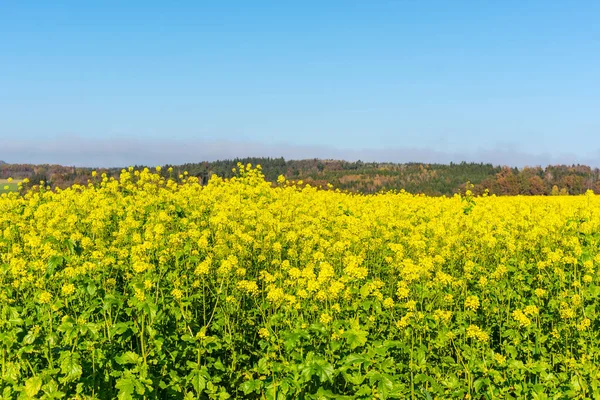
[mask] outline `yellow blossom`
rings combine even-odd
[[[65,284],[64,284],[61,289],[61,293],[66,296],[69,296],[75,292],[75,287],[73,284],[69,283]]]
[[[479,298],[476,296],[468,296],[465,301],[465,308],[476,312],[480,305]]]
[[[49,304],[52,299],[52,295],[48,292],[45,291],[41,293],[38,300],[40,304]]]
[[[322,323],[326,325],[330,323],[332,321],[332,317],[328,314],[326,313],[324,313],[320,315],[319,321]]]

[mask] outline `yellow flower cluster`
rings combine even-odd
[[[577,329],[581,331],[588,329],[591,325],[591,321],[590,319],[586,317],[577,325]]]
[[[531,320],[527,317],[523,311],[519,310],[515,310],[512,314],[514,319],[518,322],[521,327],[529,327],[531,324]]]
[[[600,346],[592,333],[599,321],[596,314],[600,271],[600,254],[595,236],[600,229],[600,196],[511,197],[479,196],[469,213],[464,213],[464,196],[434,198],[400,191],[363,195],[342,192],[327,185],[320,189],[279,177],[276,182],[266,182],[260,168],[240,164],[233,179],[211,177],[207,183],[186,173],[174,174],[172,168],[124,169],[118,178],[98,173],[89,183],[62,190],[32,190],[24,194],[0,194],[0,300],[6,307],[0,325],[5,329],[23,321],[9,337],[20,338],[34,325],[46,332],[56,332],[72,341],[64,316],[85,317],[85,341],[93,337],[115,350],[115,333],[129,328],[127,335],[139,334],[115,353],[121,355],[149,342],[149,335],[161,335],[161,340],[150,340],[153,346],[172,335],[178,343],[221,341],[214,350],[221,358],[244,347],[220,365],[236,365],[265,357],[260,366],[289,360],[292,354],[315,357],[311,363],[340,360],[369,343],[393,343],[396,349],[416,349],[441,362],[461,359],[458,350],[482,358],[472,365],[494,368],[530,361],[529,349],[544,346],[536,355],[540,359],[560,349],[579,360],[582,352],[594,353]],[[210,355],[206,348],[173,352],[194,356],[177,363],[182,367]],[[563,371],[568,358],[555,357],[542,360],[538,365],[552,365],[553,371]],[[506,335],[512,335],[518,351],[506,348]],[[49,365],[57,361],[43,359],[31,365]],[[30,353],[34,356],[50,354],[43,348]],[[244,365],[245,371],[258,371],[257,365]],[[21,354],[7,354],[7,361],[21,358]],[[493,380],[503,376],[477,371]],[[463,370],[459,362],[446,370]],[[148,358],[158,349],[144,349]],[[339,365],[322,371],[342,371]],[[61,348],[70,349],[73,343],[61,343]],[[398,359],[415,359],[403,353]],[[297,351],[300,342],[308,347]],[[396,345],[409,340],[413,345]],[[450,339],[458,346],[447,346]]]
[[[476,296],[468,296],[465,301],[465,308],[476,312],[480,305],[480,303],[479,298]]]
[[[479,327],[475,325],[470,325],[466,330],[466,334],[467,338],[473,338],[480,342],[487,342],[489,339],[489,335]]]

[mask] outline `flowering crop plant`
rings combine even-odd
[[[118,180],[97,174],[88,185],[51,190],[41,182],[20,194],[12,192],[0,195],[0,395],[2,399],[406,399],[600,398],[600,197],[590,192],[584,196],[508,197],[461,195],[437,198],[398,192],[361,195],[313,187],[281,178],[274,184],[265,181],[259,166],[239,166],[234,179],[213,178],[203,187],[196,178],[166,170],[123,170]]]

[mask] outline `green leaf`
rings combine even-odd
[[[29,397],[33,397],[36,396],[41,389],[43,383],[42,378],[38,376],[35,376],[30,378],[25,382],[25,386],[24,391],[25,395]]]
[[[7,362],[5,366],[5,369],[3,378],[6,382],[10,383],[15,384],[20,381],[21,375],[20,364],[16,362]]]
[[[245,396],[251,393],[259,393],[259,392],[263,385],[263,381],[259,380],[249,380],[240,385],[240,390],[244,391]]]
[[[28,332],[28,333],[23,339],[22,343],[26,345],[29,345],[34,343],[37,337],[37,334],[32,330]]]
[[[15,397],[13,396],[12,395],[12,389],[9,387],[5,387],[3,390],[1,398],[3,400],[11,400]]]
[[[115,387],[119,390],[118,397],[119,400],[132,400],[134,396],[132,396],[135,391],[135,382],[130,378],[122,378],[117,381]]]
[[[379,391],[382,396],[387,397],[390,391],[392,391],[394,386],[390,376],[386,374],[378,373],[374,373],[369,377],[369,381],[372,387],[376,382],[378,387]]]
[[[367,385],[362,385],[361,388],[354,394],[358,397],[359,396],[366,396],[371,394],[372,393],[372,389]]]
[[[359,329],[350,329],[342,335],[346,340],[347,344],[349,345],[352,350],[360,346],[363,346],[367,341],[368,333],[367,331],[363,331]]]
[[[195,370],[190,374],[189,379],[190,379],[196,393],[199,394],[206,388],[206,385],[207,381],[200,370]]]
[[[44,385],[42,389],[48,399],[60,399],[65,397],[65,393],[59,390],[58,384],[53,380],[50,381],[50,382]]]
[[[50,258],[48,262],[47,269],[46,271],[47,275],[51,276],[63,265],[65,260],[63,256],[58,256],[57,255],[50,257]]]
[[[358,371],[350,375],[346,373],[342,373],[346,381],[351,383],[354,385],[360,385],[364,382],[365,378],[365,375],[361,372],[358,372]]]
[[[295,347],[301,342],[304,337],[304,339],[308,339],[311,337],[304,331],[295,331],[285,335],[284,342],[284,344],[285,348],[289,351]]]
[[[480,378],[474,381],[474,386],[476,393],[480,393],[481,389],[484,385],[489,385],[490,382],[489,379],[485,378]]]
[[[319,377],[321,383],[333,380],[333,376],[335,371],[334,367],[324,359],[315,359],[306,364],[302,371],[303,374],[308,377],[315,376]]]
[[[80,363],[80,355],[77,353],[61,352],[61,361],[60,365],[61,371],[65,376],[60,379],[61,383],[65,383],[74,381],[80,378],[82,374],[82,367]]]
[[[115,361],[119,364],[121,365],[134,364],[138,364],[139,361],[140,363],[141,357],[137,354],[133,352],[129,351],[119,356],[115,357]]]
[[[353,365],[359,365],[364,363],[368,361],[369,360],[366,356],[359,354],[353,353],[344,358],[343,363],[343,364],[348,366]]]
[[[81,255],[83,248],[80,242],[72,239],[68,239],[66,242],[66,246],[68,249],[70,254],[73,255]]]
[[[364,298],[368,297],[371,292],[371,285],[369,284],[364,284],[360,289],[360,295],[363,299]]]
[[[96,293],[97,289],[95,284],[91,282],[90,282],[87,287],[86,289],[89,295],[93,297]]]
[[[115,324],[110,328],[110,332],[111,336],[120,335],[124,334],[125,333],[130,329],[132,325],[132,324],[131,320],[127,322],[120,322]]]

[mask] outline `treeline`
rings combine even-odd
[[[600,169],[582,165],[556,165],[544,167],[511,168],[482,163],[458,163],[442,164],[408,163],[404,164],[312,159],[306,160],[286,160],[282,158],[244,158],[240,159],[163,166],[162,174],[169,175],[168,168],[173,167],[173,174],[177,176],[185,171],[206,183],[213,174],[226,178],[231,178],[238,163],[255,165],[260,164],[267,180],[275,182],[280,174],[291,180],[300,180],[314,186],[324,186],[330,183],[336,188],[353,192],[374,193],[383,190],[405,190],[412,193],[421,193],[434,196],[451,195],[464,190],[467,180],[474,185],[473,191],[479,195],[487,188],[490,193],[500,195],[568,195],[581,194],[590,189],[600,194]],[[32,183],[45,182],[53,187],[66,187],[75,183],[86,184],[91,177],[92,169],[52,165],[0,164],[0,179],[11,177],[18,179],[29,178]],[[118,176],[122,168],[97,169],[98,173],[105,173],[109,176]]]

